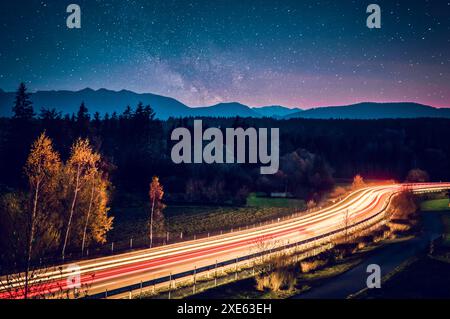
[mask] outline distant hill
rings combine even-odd
[[[116,112],[121,113],[127,105],[134,107],[140,102],[151,105],[155,111],[158,118],[163,119],[170,117],[207,116],[216,117],[214,116],[231,117],[239,116],[244,117],[259,117],[266,116],[266,107],[254,108],[235,102],[231,103],[222,103],[211,106],[203,107],[190,107],[172,98],[148,93],[140,94],[126,90],[118,91],[113,91],[104,89],[94,90],[88,88],[78,91],[39,91],[32,93],[31,98],[36,112],[39,112],[42,107],[49,108],[54,108],[64,114],[69,114],[76,113],[83,100],[91,113],[98,112],[102,114]],[[0,89],[0,116],[11,116],[11,111],[15,96],[15,92],[5,92]],[[290,110],[281,106],[271,112],[275,115],[282,116],[288,114],[282,110]]]
[[[278,117],[280,118],[300,111],[298,108],[292,109],[277,105],[273,105],[275,106],[271,106],[253,107],[252,109],[262,116],[265,117]]]
[[[98,112],[102,114],[116,112],[121,113],[127,105],[134,107],[140,102],[150,105],[155,111],[158,118],[165,119],[171,117],[203,116],[220,117],[233,117],[237,116],[246,117],[253,117],[274,116],[281,117],[291,113],[293,110],[280,106],[275,106],[251,108],[249,106],[234,102],[230,103],[222,103],[210,106],[198,107],[190,107],[172,98],[149,93],[143,93],[141,94],[125,90],[119,91],[113,91],[104,89],[94,90],[88,88],[80,91],[39,91],[32,93],[31,97],[34,106],[35,112],[39,112],[42,107],[50,108],[54,108],[64,114],[69,114],[76,113],[81,103],[84,102],[91,113]],[[0,116],[11,116],[11,111],[15,96],[15,92],[5,92],[0,89]]]
[[[411,103],[407,102],[401,103],[373,103],[367,102],[344,106],[335,106],[323,107],[305,110],[293,113],[286,116],[283,118],[302,118],[325,119],[372,119],[395,118],[410,118],[433,117],[439,117],[450,118],[450,109],[446,108],[442,108],[440,109],[429,106],[416,103]]]
[[[203,107],[196,107],[191,109],[191,111],[194,116],[215,117],[219,116],[222,117],[233,117],[237,116],[246,117],[262,117],[259,113],[247,106],[236,102],[230,103],[222,103],[211,106]]]
[[[118,92],[104,89],[94,90],[88,88],[80,91],[38,91],[31,96],[36,113],[43,107],[56,109],[64,114],[69,113],[76,113],[82,101],[84,101],[90,112],[93,113],[97,111],[103,114],[107,112],[122,112],[127,105],[134,107],[141,101],[145,104],[150,104],[160,118],[167,118],[172,115],[178,114],[187,116],[190,112],[190,108],[184,104],[175,99],[158,95],[148,93],[140,94],[124,90]],[[0,92],[0,116],[10,116],[12,106],[14,101],[15,93],[10,93]]]
[[[150,105],[155,110],[157,118],[164,119],[171,117],[233,117],[237,116],[244,117],[270,117],[287,119],[292,118],[304,118],[327,119],[331,118],[350,119],[412,118],[423,117],[441,117],[450,118],[450,109],[438,109],[430,106],[414,103],[361,103],[352,105],[323,107],[305,110],[287,108],[282,106],[271,106],[251,107],[237,102],[225,103],[201,107],[190,107],[173,98],[149,93],[141,94],[126,90],[114,91],[104,89],[94,90],[88,88],[78,91],[36,91],[31,96],[35,110],[38,114],[42,107],[54,108],[64,114],[76,113],[83,100],[91,113],[98,112],[102,114],[115,112],[122,113],[126,106],[129,105],[134,108],[139,102]],[[15,92],[5,92],[0,89],[0,116],[10,117],[15,97]]]

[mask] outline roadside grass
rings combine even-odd
[[[423,201],[420,206],[421,211],[450,211],[449,201],[448,197],[444,199],[435,199]]]
[[[187,299],[278,299],[280,298],[278,293],[259,291],[255,289],[255,282],[254,278],[249,278],[223,285],[216,288],[209,289],[203,292],[187,297]]]
[[[309,273],[301,274],[298,279],[301,281],[307,282],[308,284],[312,284],[312,282],[318,282],[316,281],[327,279],[336,276],[345,272],[359,264],[363,260],[360,258],[350,258],[343,262],[335,264],[319,270]]]
[[[359,258],[349,258],[328,267],[309,273],[299,273],[296,278],[297,285],[292,289],[277,291],[271,291],[267,289],[260,291],[255,288],[256,286],[255,278],[248,278],[220,286],[216,288],[212,288],[197,294],[186,297],[189,299],[285,299],[306,292],[313,286],[320,284],[322,281],[341,274],[352,268],[363,260]]]

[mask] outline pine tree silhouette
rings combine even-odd
[[[14,119],[29,120],[33,118],[35,114],[33,108],[32,103],[30,99],[30,95],[27,91],[26,85],[22,82],[19,86],[16,95],[15,103],[13,107]]]
[[[88,112],[88,108],[86,107],[84,102],[82,102],[80,106],[79,110],[77,114],[77,120],[80,122],[85,121],[90,119],[90,116]]]

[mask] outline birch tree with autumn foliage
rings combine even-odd
[[[162,212],[165,207],[166,206],[162,203],[162,199],[164,195],[164,191],[162,186],[159,181],[158,177],[154,176],[150,185],[149,195],[150,201],[150,215],[149,228],[149,232],[150,248],[153,244],[153,232],[154,224],[155,220],[161,221],[163,216]]]
[[[58,193],[60,172],[62,167],[59,155],[53,148],[52,140],[43,132],[32,145],[24,167],[24,173],[27,178],[29,187],[26,193],[19,192],[6,194],[0,198],[0,232],[2,236],[0,248],[0,274],[0,298],[42,298],[48,291],[48,286],[43,284],[47,269],[43,266],[34,265],[37,259],[56,248],[59,240],[60,219],[58,214],[60,207]]]
[[[70,202],[67,224],[66,225],[64,240],[62,248],[62,259],[64,259],[75,210],[80,193],[88,182],[93,171],[96,167],[100,159],[100,155],[93,150],[88,139],[78,139],[72,147],[70,157],[65,166],[65,173],[67,180],[68,194]]]
[[[58,178],[61,168],[61,162],[59,154],[53,148],[51,139],[43,132],[33,144],[24,169],[28,179],[29,185],[30,202],[27,245],[26,250],[25,293],[25,299],[28,295],[28,288],[30,267],[37,231],[42,232],[47,232],[54,230],[53,234],[56,234],[56,228],[50,222],[52,219],[49,210],[56,207],[50,207],[55,198],[54,198],[58,184]]]
[[[89,172],[86,190],[88,192],[88,196],[83,197],[88,201],[87,203],[84,216],[83,215],[84,220],[81,249],[81,253],[83,254],[87,244],[92,241],[98,243],[102,243],[106,242],[106,234],[111,228],[112,230],[113,217],[108,217],[109,208],[108,205],[109,198],[108,191],[110,187],[110,183],[107,175],[104,171],[103,173],[97,166]]]

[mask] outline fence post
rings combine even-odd
[[[218,266],[217,261],[216,259],[215,268],[215,276],[214,274],[215,280],[215,286],[217,286],[217,264]]]
[[[140,300],[142,298],[142,294],[143,284],[141,279],[140,284]]]
[[[167,235],[167,243],[169,243],[170,238],[170,234],[167,230],[166,237]]]
[[[114,242],[112,242],[111,247],[111,252],[114,253]]]
[[[196,266],[194,267],[193,282],[193,294],[195,294],[196,290]]]
[[[171,299],[172,283],[172,273],[170,273],[169,278],[169,284],[168,295],[168,299]]]
[[[130,238],[130,249],[132,249],[133,245],[133,238]]]
[[[184,239],[183,238],[183,232],[180,232],[180,240]]]

